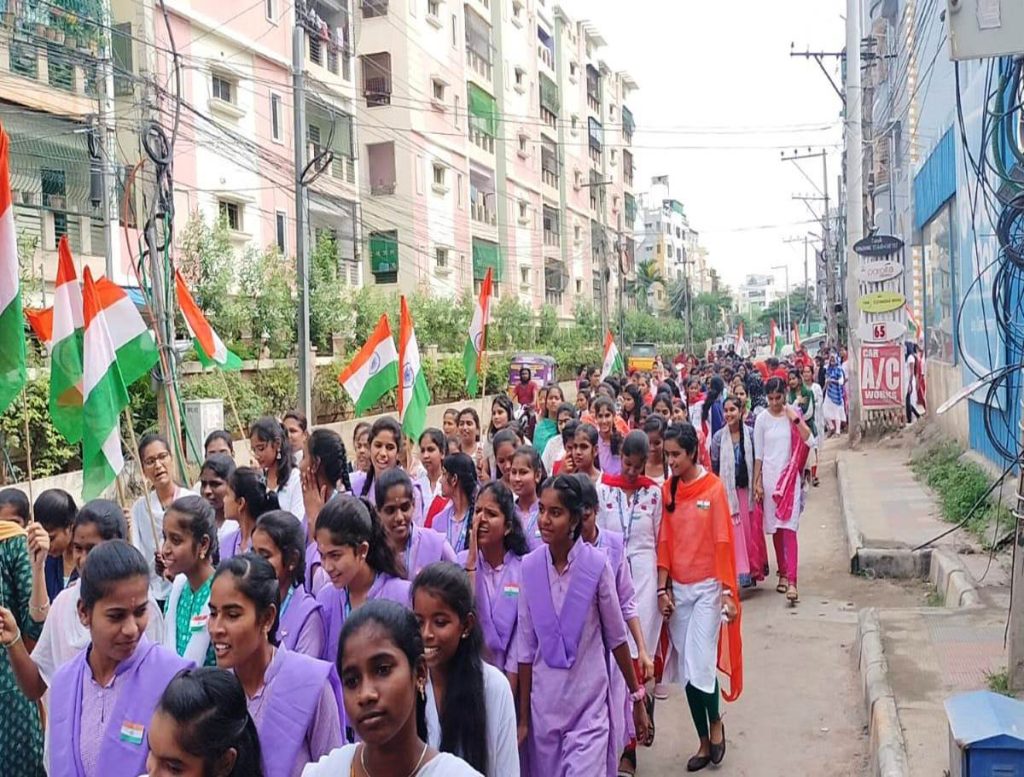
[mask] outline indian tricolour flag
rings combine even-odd
[[[482,284],[479,300],[475,306],[468,339],[465,347],[463,356],[467,390],[470,397],[476,396],[479,386],[483,357],[486,347],[487,328],[490,321],[489,310],[492,293],[492,268],[488,268]]]
[[[746,355],[747,344],[745,340],[745,328],[743,320],[740,320],[738,326],[736,340],[736,351],[741,357]]]
[[[398,372],[401,377],[397,393],[399,415],[403,430],[408,437],[418,440],[426,425],[426,415],[431,399],[422,366],[413,323],[405,296],[403,294],[400,305],[400,326],[398,356]]]
[[[769,340],[769,350],[771,355],[777,355],[781,353],[782,347],[781,339],[778,336],[777,325],[774,319],[770,319]]]
[[[226,370],[241,370],[242,360],[227,348],[219,336],[210,325],[188,290],[187,285],[180,271],[176,271],[175,278],[178,301],[188,329],[193,339],[199,360],[205,367],[216,366]]]
[[[356,414],[360,414],[371,408],[389,391],[398,386],[398,356],[387,315],[383,314],[373,332],[359,352],[339,377],[339,381],[353,400]]]
[[[20,286],[17,241],[9,179],[9,164],[10,140],[4,128],[0,125],[0,413],[4,412],[21,390],[27,379],[24,327]]]
[[[50,343],[51,366],[50,377],[50,413],[54,426],[69,442],[76,443],[82,439],[82,362],[84,321],[82,292],[70,250],[67,235],[63,235],[58,243],[58,267],[54,297],[52,329]]]
[[[624,370],[624,365],[613,335],[609,329],[606,333],[604,348],[604,356],[601,374],[601,380],[603,380],[609,375],[615,373],[622,373]]]
[[[153,333],[147,326],[135,304],[123,288],[106,278],[101,278],[94,283],[96,296],[103,310],[120,371],[125,386],[129,386],[143,376],[149,373],[159,358],[156,342]]]
[[[120,414],[129,401],[110,330],[110,321],[100,293],[87,266],[84,273],[83,310],[85,327],[83,349],[83,381],[84,401],[82,445],[83,451],[83,499],[88,500],[98,497],[114,480],[124,466],[119,424]]]

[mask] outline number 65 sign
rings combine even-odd
[[[906,325],[898,321],[876,321],[863,323],[858,328],[858,336],[863,343],[880,343],[895,340],[903,336],[906,331]]]

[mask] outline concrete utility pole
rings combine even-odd
[[[860,293],[859,264],[861,260],[852,248],[863,236],[863,180],[861,57],[861,0],[846,0],[846,52],[847,56],[846,77],[846,210],[847,214],[846,249],[847,254],[846,303],[849,356],[849,373],[847,377],[849,389],[849,410],[848,427],[850,445],[857,445],[861,435],[861,402],[859,390],[859,341],[857,330],[860,314],[858,305]]]
[[[117,156],[116,129],[114,125],[115,107],[115,83],[113,69],[112,38],[113,32],[109,4],[104,4],[103,16],[105,28],[104,35],[103,94],[100,100],[99,126],[103,149],[100,167],[102,178],[102,193],[101,200],[104,218],[105,258],[105,276],[116,283],[121,279],[115,277],[115,269],[120,273],[120,244],[118,239],[120,208],[116,195],[116,161]]]
[[[625,247],[623,233],[623,216],[621,208],[617,218],[617,250],[619,277],[617,292],[619,327],[619,342],[621,348],[626,349],[625,335],[624,289],[626,275],[625,260]]]
[[[304,175],[306,164],[306,134],[304,66],[305,34],[299,18],[299,5],[296,5],[292,40],[293,52],[294,157],[295,171],[296,253],[298,303],[298,340],[297,345],[298,367],[298,404],[300,411],[313,421],[311,387],[311,361],[312,354],[309,323],[310,316],[309,295],[308,249],[307,240],[308,204]]]

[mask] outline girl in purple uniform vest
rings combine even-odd
[[[583,521],[582,491],[575,476],[560,476],[547,480],[542,488],[539,524],[545,545],[531,552],[523,561],[522,591],[519,604],[518,647],[520,692],[519,741],[527,741],[530,774],[568,777],[616,774],[620,745],[610,731],[610,684],[606,654],[610,651],[629,690],[637,736],[645,740],[649,723],[643,701],[646,695],[633,670],[622,612],[611,567],[604,553],[581,540]]]
[[[225,516],[225,499],[227,495],[228,483],[230,477],[237,467],[230,455],[218,453],[214,453],[205,460],[200,471],[199,490],[200,495],[207,501],[214,510],[218,539],[222,540],[238,528],[237,522]]]
[[[470,580],[461,567],[445,562],[430,564],[418,574],[413,584],[413,608],[424,641],[426,662],[429,672],[426,693],[427,742],[441,751],[456,754],[488,777],[521,777],[516,736],[516,714],[512,691],[503,672],[482,660],[483,637],[475,610],[476,605]]]
[[[423,641],[414,616],[407,608],[393,602],[379,600],[370,603],[353,614],[342,629],[338,664],[343,681],[346,714],[352,722],[360,741],[337,749],[306,769],[303,777],[386,777],[413,775],[417,777],[480,777],[480,773],[454,755],[439,752],[428,744],[425,711],[427,673]]]
[[[244,691],[236,676],[231,672],[211,667],[181,671],[165,689],[150,723],[149,736],[148,777],[264,777],[261,760],[261,749],[256,727],[248,711]]]
[[[274,417],[267,416],[254,421],[250,429],[250,445],[253,458],[261,469],[268,491],[274,491],[280,508],[292,513],[299,521],[304,521],[303,498],[299,470],[295,465],[294,450],[284,426]]]
[[[265,559],[251,552],[224,561],[218,567],[211,594],[209,628],[219,667],[233,671],[243,687],[248,707],[262,742],[268,743],[261,753],[265,777],[298,777],[307,763],[314,761],[341,744],[341,695],[339,681],[333,665],[287,649],[279,649],[275,633],[278,620],[279,584],[273,568]]]
[[[305,573],[304,577],[306,591],[314,596],[330,583],[323,569],[315,541],[315,533],[317,518],[324,505],[339,493],[352,493],[352,486],[349,476],[349,467],[346,449],[340,435],[328,429],[317,429],[308,437],[300,468],[302,479],[304,505],[307,523],[304,528],[308,534],[304,554]]]
[[[304,586],[304,568],[305,538],[301,528],[290,513],[282,511],[272,511],[260,517],[253,535],[253,551],[267,560],[274,569],[278,581],[280,608],[277,636],[281,645],[287,649],[322,659],[326,637],[322,608]]]
[[[515,452],[509,474],[511,488],[516,498],[515,514],[522,527],[524,535],[531,550],[543,544],[537,524],[539,512],[539,490],[545,474],[541,457],[532,446],[521,446]]]
[[[593,412],[599,435],[597,447],[600,468],[603,473],[618,475],[621,470],[621,448],[623,440],[622,436],[616,427],[616,414],[614,400],[606,397],[598,397],[593,404]]]
[[[209,617],[208,604],[214,571],[214,563],[218,550],[216,527],[213,509],[201,496],[186,496],[174,501],[164,514],[162,554],[166,574],[173,576],[170,594],[165,605],[164,616],[165,626],[162,646],[199,665],[213,666],[216,662],[210,642],[207,624]]]
[[[628,559],[624,535],[620,532],[598,526],[598,518],[600,502],[598,490],[586,476],[576,475],[580,485],[584,513],[582,539],[589,544],[601,549],[607,554],[615,579],[616,591],[629,634],[638,648],[638,658],[633,659],[633,670],[640,682],[645,683],[654,677],[654,663],[647,651],[645,638],[639,616],[635,585]],[[631,718],[629,692],[612,664],[613,660],[609,654],[609,671],[611,686],[611,707],[612,732],[623,748],[619,764],[619,774],[635,774],[637,764],[635,731]],[[653,744],[654,725],[653,718],[653,697],[648,697],[645,702],[650,724],[644,746]]]
[[[586,475],[596,484],[600,479],[602,474],[599,466],[598,455],[599,434],[596,427],[588,423],[580,423],[575,429],[573,441],[573,472]]]
[[[376,500],[379,516],[395,555],[402,560],[406,579],[412,580],[421,569],[431,563],[441,560],[455,562],[456,554],[443,536],[435,531],[418,527],[413,520],[414,506],[414,489],[412,481],[402,469],[391,469],[382,473],[375,483]]]
[[[443,535],[456,554],[468,548],[468,536],[471,528],[474,502],[478,486],[477,469],[472,459],[464,453],[456,453],[445,457],[443,464],[442,494],[450,500],[444,509],[435,516],[431,527]]]
[[[485,485],[477,496],[469,550],[459,555],[459,563],[465,567],[474,586],[476,601],[476,616],[480,623],[487,649],[486,660],[508,675],[514,693],[518,694],[518,664],[515,646],[515,635],[518,618],[518,603],[522,574],[522,559],[529,551],[521,523],[515,518],[513,494],[503,483],[497,481]]]
[[[394,417],[384,416],[376,420],[371,427],[368,440],[369,444],[370,469],[364,476],[353,472],[352,481],[353,494],[367,499],[376,506],[373,485],[374,479],[386,471],[400,466],[401,455],[404,438],[400,425]],[[429,483],[425,477],[414,480],[414,497],[415,506],[414,519],[417,525],[423,525],[428,507],[431,501]]]
[[[324,569],[331,581],[331,586],[321,589],[316,599],[323,605],[327,638],[325,658],[333,662],[337,660],[339,633],[350,613],[368,601],[379,598],[391,599],[408,607],[410,582],[404,580],[402,566],[388,542],[386,534],[374,508],[365,500],[341,494],[326,505],[319,515],[316,538]]]
[[[279,508],[276,494],[267,491],[266,484],[258,470],[248,467],[237,467],[228,479],[228,489],[224,499],[225,517],[238,522],[238,529],[225,536],[220,546],[220,559],[224,560],[252,550],[252,536],[257,520],[265,513]]]
[[[498,432],[491,441],[492,443],[495,462],[496,477],[502,481],[507,487],[511,488],[510,473],[513,458],[519,446],[519,439],[514,429],[506,428]]]
[[[146,731],[161,694],[174,675],[192,663],[148,640],[144,634],[149,618],[149,566],[140,552],[122,540],[109,540],[90,552],[81,570],[78,613],[82,623],[90,629],[90,645],[56,672],[50,691],[49,774],[53,777],[133,777],[145,771],[148,751]]]

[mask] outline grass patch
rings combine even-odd
[[[931,607],[945,607],[945,602],[944,595],[938,591],[935,587],[931,587],[927,594],[925,602],[926,606]]]
[[[967,517],[973,507],[983,496],[991,484],[988,474],[978,465],[960,458],[962,451],[955,443],[947,442],[926,449],[913,457],[911,465],[916,477],[929,486],[938,496],[943,519],[952,523],[959,523]],[[1010,512],[990,496],[969,516],[964,528],[974,534],[986,549],[991,545],[993,538],[993,525],[998,519],[1000,526],[1008,528],[1011,524]]]
[[[1009,688],[1009,683],[1008,672],[1006,669],[996,672],[986,672],[985,676],[988,687],[992,692],[1006,696],[1013,697],[1013,695]]]

